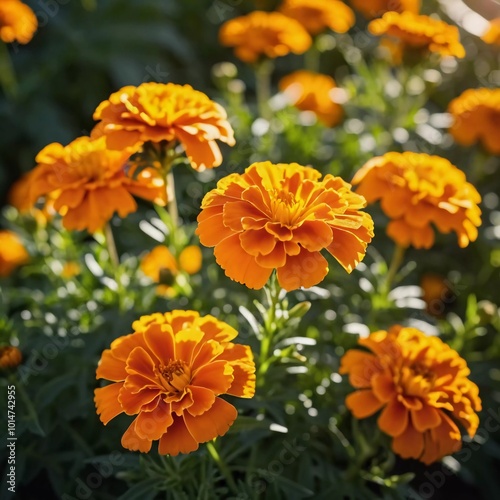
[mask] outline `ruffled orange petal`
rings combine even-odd
[[[339,371],[340,374],[349,374],[349,382],[356,388],[367,388],[371,386],[372,377],[383,369],[379,361],[373,354],[354,349],[347,352],[341,359],[341,365]]]
[[[125,368],[126,364],[123,360],[117,359],[110,349],[106,349],[102,354],[96,373],[96,378],[98,379],[102,378],[108,380],[116,382],[120,381],[125,380],[127,373]]]
[[[403,458],[412,458],[417,459],[421,456],[424,449],[424,435],[418,431],[411,425],[408,425],[403,433],[393,439],[392,444],[392,450]]]
[[[165,325],[152,324],[144,333],[144,339],[146,344],[154,355],[158,363],[165,363],[170,359],[176,359],[175,342],[172,329],[169,325],[163,324]]]
[[[191,382],[192,385],[197,386],[204,387],[211,390],[217,395],[226,393],[233,381],[233,367],[226,361],[221,360],[219,361],[214,361],[201,367],[195,372]]]
[[[210,409],[213,405],[216,398],[216,394],[211,390],[207,388],[194,385],[190,385],[189,388],[190,389],[193,401],[193,404],[188,407],[187,410],[192,416],[198,416],[204,413]]]
[[[188,430],[183,418],[181,417],[174,417],[174,423],[168,428],[166,433],[160,438],[158,452],[162,455],[168,454],[172,456],[176,456],[180,453],[189,453],[197,450],[199,446],[199,442],[195,440]]]
[[[217,397],[211,408],[200,416],[193,417],[188,413],[184,413],[184,421],[190,433],[197,442],[202,443],[209,441],[217,437],[225,434],[236,418],[238,414],[234,406]]]
[[[371,390],[360,390],[352,393],[347,396],[345,402],[347,407],[357,419],[365,418],[372,415],[378,411],[384,404],[382,401],[378,400]]]
[[[416,430],[420,432],[424,432],[429,429],[434,428],[440,425],[441,421],[440,413],[442,413],[431,406],[425,405],[419,410],[411,412],[412,421],[414,426]]]
[[[253,289],[261,289],[267,282],[272,273],[272,269],[267,269],[257,264],[254,257],[245,252],[241,247],[240,242],[239,235],[235,234],[218,243],[214,251],[217,263],[225,270],[226,276]]]
[[[151,412],[141,411],[135,421],[135,431],[138,437],[142,439],[146,439],[151,441],[160,439],[161,437],[173,423],[173,418],[170,405],[162,402]]]
[[[298,256],[288,256],[285,265],[277,269],[277,275],[278,281],[281,287],[288,291],[302,287],[309,288],[321,282],[328,272],[328,264],[325,258],[318,252],[308,252],[304,248]]]
[[[99,415],[101,422],[105,425],[119,414],[123,412],[123,409],[118,401],[118,396],[119,392],[123,386],[123,383],[114,383],[102,388],[96,388],[94,392],[94,399],[97,409],[97,414]]]
[[[123,435],[121,439],[121,443],[123,447],[132,451],[139,451],[143,453],[149,452],[152,446],[152,441],[144,438],[139,437],[135,429],[137,419],[135,419],[130,425]]]
[[[392,437],[396,437],[403,433],[407,426],[409,417],[408,412],[404,405],[395,399],[393,399],[384,409],[378,419],[378,425],[381,430]]]

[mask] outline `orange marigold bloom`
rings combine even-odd
[[[470,146],[477,142],[481,142],[485,149],[491,153],[500,156],[500,89],[478,88],[480,89],[468,89],[450,103],[448,109],[454,120],[449,132],[459,144],[466,146]]]
[[[166,245],[158,245],[142,258],[140,268],[143,273],[154,281],[160,283],[157,289],[158,293],[162,295],[170,295],[172,291],[171,286],[175,280],[176,275],[182,270],[188,274],[196,274],[201,269],[202,261],[202,256],[201,249],[195,245],[188,246],[181,251],[177,261]]]
[[[381,200],[382,211],[393,220],[388,224],[386,232],[395,242],[404,247],[412,245],[416,248],[429,248],[433,245],[435,237],[431,222],[442,233],[453,231],[457,234],[459,246],[463,248],[478,237],[478,228],[481,224],[481,211],[477,204],[482,200],[474,186],[467,182],[464,173],[444,158],[411,152],[399,153],[392,152],[379,157],[374,158],[365,164],[354,176],[352,183],[359,184],[357,191],[370,203]]]
[[[307,51],[312,43],[312,39],[304,27],[296,20],[277,12],[254,11],[247,15],[228,20],[221,28],[218,36],[222,45],[235,47],[235,55],[243,61],[249,63],[257,62],[261,57],[276,58],[290,53],[301,54]]]
[[[161,295],[171,295],[172,290],[171,285],[175,282],[175,277],[178,273],[178,266],[175,258],[170,251],[165,245],[158,245],[142,258],[140,266],[141,271],[155,282],[159,283],[157,289],[157,293]]]
[[[401,13],[407,11],[417,14],[419,13],[421,5],[421,0],[349,0],[355,9],[362,13],[365,17],[370,19],[380,17],[387,12],[394,11]]]
[[[20,214],[30,214],[40,226],[45,227],[50,220],[52,220],[56,212],[54,208],[54,196],[58,193],[53,193],[49,194],[42,209],[34,207],[34,200],[31,199],[31,194],[33,174],[33,170],[24,175],[13,184],[8,194],[8,202],[19,211]]]
[[[500,16],[490,21],[488,29],[482,36],[481,39],[486,43],[493,45],[500,45]]]
[[[364,198],[352,192],[349,185],[340,178],[328,174],[320,181],[321,175],[316,169],[295,164],[274,164],[263,162],[254,164],[247,168],[244,174],[232,174],[220,180],[216,188],[204,197],[197,230],[201,243],[209,247],[216,246],[214,251],[217,262],[224,270],[228,277],[253,289],[263,288],[275,268],[279,284],[288,291],[302,287],[310,287],[320,282],[328,273],[328,263],[319,251],[325,249],[350,273],[364,257],[367,245],[373,236],[373,222],[370,216],[361,210],[366,203]]]
[[[60,276],[65,279],[70,279],[74,277],[79,275],[81,272],[81,268],[78,262],[73,261],[69,261],[65,263],[64,263],[63,267],[61,271]]]
[[[457,299],[454,293],[450,288],[450,282],[443,276],[432,273],[425,273],[421,279],[420,286],[423,292],[423,299],[426,304],[426,309],[429,314],[438,317],[444,314],[447,305],[449,305]]]
[[[465,55],[465,50],[460,41],[458,27],[449,25],[443,21],[434,19],[424,15],[418,15],[408,11],[401,13],[391,11],[384,14],[382,18],[371,21],[369,25],[369,31],[373,34],[378,36],[385,35],[395,40],[401,45],[403,50],[408,48],[426,52],[438,53],[442,56],[453,56],[462,59]]]
[[[284,0],[279,10],[284,14],[300,22],[311,35],[316,35],[324,31],[328,28],[337,33],[346,33],[355,23],[355,16],[353,11],[347,5],[340,1],[334,0]]]
[[[32,171],[25,174],[12,185],[8,193],[8,200],[9,204],[16,208],[20,213],[24,213],[29,212],[32,207],[30,196],[31,183]]]
[[[343,117],[343,107],[332,100],[332,91],[337,88],[334,79],[329,76],[305,70],[300,70],[282,78],[279,84],[280,90],[286,94],[297,108],[302,111],[311,111],[315,113],[320,121],[329,127],[333,127],[341,121]]]
[[[6,43],[10,43],[16,41],[22,44],[28,43],[32,38],[37,29],[38,25],[36,16],[29,6],[18,0],[2,0],[0,3],[0,40]]]
[[[10,230],[0,230],[0,277],[5,277],[9,275],[18,267],[28,261],[29,256],[18,236]]]
[[[134,333],[119,338],[112,342],[111,349],[104,350],[95,376],[115,382],[95,391],[95,401],[98,415],[105,425],[118,414],[137,415],[123,436],[121,442],[126,449],[148,452],[153,442],[159,440],[158,453],[174,455],[192,452],[202,443],[224,435],[237,417],[237,410],[219,396],[226,394],[246,398],[253,397],[255,389],[255,367],[250,347],[230,342],[238,335],[235,329],[211,316],[200,317],[197,312],[177,310],[163,314],[159,313],[142,317],[133,323]]]
[[[41,196],[47,195],[55,197],[54,208],[63,216],[63,226],[71,230],[80,230],[87,229],[90,233],[101,229],[116,211],[121,218],[138,209],[132,194],[164,205],[165,201],[165,187],[163,181],[156,170],[152,168],[144,169],[135,179],[127,175],[125,169],[131,150],[111,151],[106,148],[106,142],[104,138],[93,140],[88,137],[80,137],[65,147],[56,142],[47,146],[36,156],[37,166],[32,173],[30,197],[32,204]]]
[[[129,147],[137,147],[149,141],[156,143],[163,141],[177,141],[182,144],[193,168],[197,169],[212,168],[221,165],[222,156],[216,139],[233,146],[235,142],[233,129],[227,119],[227,115],[224,109],[205,94],[194,89],[189,85],[166,84],[150,82],[137,86],[127,86],[114,93],[98,106],[94,114],[94,120],[101,120],[93,132],[93,136],[105,135],[108,148],[120,150]]]
[[[195,245],[191,245],[184,248],[179,255],[178,262],[179,260],[179,267],[188,274],[192,275],[197,273],[201,270],[202,264],[202,254],[201,249]]]
[[[369,349],[371,353],[358,350],[350,350],[342,357],[340,374],[349,374],[349,381],[357,390],[346,397],[346,405],[357,419],[367,418],[383,408],[378,420],[378,427],[392,438],[392,450],[403,458],[415,458],[428,465],[461,449],[461,434],[457,424],[461,424],[472,438],[475,434],[480,421],[476,412],[481,410],[478,387],[468,379],[470,372],[465,360],[455,351],[437,337],[427,336],[417,329],[395,325],[387,331],[378,331],[359,341],[360,345]]]
[[[10,346],[4,346],[0,348],[0,368],[3,369],[16,368],[22,361],[22,354],[20,350],[16,347]]]

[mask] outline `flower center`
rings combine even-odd
[[[104,177],[107,171],[104,156],[99,153],[101,152],[92,152],[88,154],[72,161],[70,168],[78,177],[87,179],[89,181],[93,181],[98,180]]]
[[[288,191],[281,189],[283,190],[274,189],[271,195],[272,196],[271,207],[272,217],[275,222],[278,222],[285,226],[294,226],[297,222],[300,216],[301,211],[303,207],[303,203],[295,198],[294,194]]]
[[[410,370],[413,372],[414,376],[420,376],[430,382],[432,382],[435,378],[435,373],[429,370],[427,366],[426,366],[421,363],[416,362],[410,366]]]
[[[159,376],[162,384],[169,394],[175,394],[182,393],[187,385],[190,383],[191,375],[190,370],[186,363],[180,360],[176,361],[170,360],[167,365],[159,365]]]

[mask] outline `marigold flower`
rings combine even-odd
[[[461,449],[461,434],[457,424],[461,424],[472,438],[475,434],[479,423],[477,412],[481,410],[478,387],[468,379],[470,372],[464,359],[459,354],[438,338],[427,336],[417,329],[395,325],[387,331],[378,331],[359,341],[360,345],[369,349],[371,353],[358,350],[350,350],[342,357],[340,374],[349,374],[349,381],[357,390],[346,397],[346,405],[357,419],[367,418],[383,408],[378,420],[378,427],[392,438],[392,450],[403,458],[415,458],[428,465]]]
[[[20,213],[24,213],[29,212],[32,207],[32,204],[30,198],[31,181],[32,171],[25,174],[12,185],[8,193],[8,200],[9,204],[16,208]]]
[[[320,282],[328,272],[328,263],[319,251],[325,249],[350,273],[364,257],[367,245],[373,236],[373,222],[370,216],[361,210],[365,205],[364,198],[352,192],[349,185],[340,178],[328,174],[320,181],[321,174],[315,169],[295,164],[280,164],[274,165],[269,162],[254,163],[242,174],[232,174],[220,180],[216,188],[204,197],[197,230],[201,243],[209,247],[215,246],[214,252],[217,262],[224,270],[228,277],[253,289],[263,288],[275,268],[279,284],[288,291],[302,287],[310,287]]]
[[[4,346],[0,348],[0,369],[9,369],[17,367],[22,361],[22,354],[20,350],[16,347],[10,346]]]
[[[0,277],[5,277],[11,274],[15,269],[29,260],[29,256],[21,241],[17,235],[11,231],[7,230],[0,230]]]
[[[188,274],[192,275],[198,273],[202,266],[202,254],[201,250],[198,246],[194,245],[189,245],[183,249],[179,255],[178,262],[179,260],[179,267]]]
[[[427,273],[422,276],[420,283],[423,293],[423,299],[426,304],[426,309],[429,314],[437,317],[442,316],[447,306],[456,300],[456,297],[454,293],[450,288],[448,280],[446,280],[444,276],[432,273]]]
[[[371,21],[368,28],[371,33],[378,36],[385,35],[395,40],[401,45],[403,50],[410,49],[414,49],[419,51],[436,53],[442,56],[453,56],[462,59],[465,55],[465,50],[459,39],[459,32],[457,27],[449,25],[443,21],[437,20],[424,15],[418,15],[408,11],[401,13],[391,11],[384,14],[382,18]]]
[[[329,127],[333,127],[341,121],[343,117],[343,107],[332,100],[332,91],[337,88],[334,79],[329,76],[304,70],[300,70],[288,75],[281,79],[279,86],[280,90],[286,94],[297,108],[302,111],[311,111],[315,113],[320,121]]]
[[[93,132],[93,136],[105,135],[108,148],[120,150],[129,147],[137,147],[147,142],[158,143],[162,141],[177,141],[182,144],[193,168],[198,169],[218,167],[222,161],[222,156],[216,139],[231,146],[235,144],[233,129],[227,120],[227,115],[224,109],[205,94],[194,89],[189,85],[166,84],[149,82],[137,86],[127,86],[114,93],[98,106],[94,114],[94,120],[101,120]]]
[[[350,2],[356,10],[362,13],[365,17],[370,19],[379,17],[390,11],[395,11],[400,13],[407,11],[417,14],[419,13],[421,5],[421,0],[350,0]]]
[[[466,90],[461,95],[450,102],[448,109],[454,120],[452,125],[450,131],[456,142],[465,146],[470,146],[477,142],[481,142],[485,149],[491,153],[500,156],[500,89],[479,88]]]
[[[250,347],[230,342],[238,335],[235,329],[211,316],[200,317],[197,312],[177,310],[163,314],[159,313],[142,317],[133,323],[134,333],[119,338],[112,342],[111,349],[104,350],[95,376],[115,382],[95,390],[95,401],[99,418],[105,425],[119,414],[137,415],[122,437],[122,445],[127,449],[149,452],[153,441],[159,440],[158,453],[174,455],[192,452],[202,443],[224,435],[237,417],[237,410],[219,396],[226,394],[246,398],[253,397],[255,389],[255,367]]]
[[[143,273],[159,284],[156,291],[161,295],[172,296],[172,290],[171,286],[174,282],[179,270],[186,272],[188,274],[195,274],[201,269],[202,259],[201,249],[195,245],[186,246],[180,253],[177,260],[166,245],[158,245],[142,258],[140,268]]]
[[[478,237],[477,227],[481,225],[481,211],[477,204],[482,200],[474,186],[467,182],[464,173],[444,158],[411,152],[399,153],[392,152],[379,157],[374,158],[365,164],[354,176],[352,184],[360,184],[356,192],[365,197],[369,204],[381,199],[381,208],[392,221],[388,224],[386,232],[390,238],[404,248],[412,245],[416,248],[429,248],[433,245],[435,236],[431,223],[442,233],[453,231],[457,234],[459,246],[463,248]]]
[[[290,53],[301,54],[307,51],[312,43],[312,39],[304,27],[296,20],[277,12],[254,11],[247,15],[228,20],[221,28],[219,34],[219,38],[222,45],[235,47],[235,54],[238,58],[247,63],[257,62],[261,57],[274,58],[284,56]]]
[[[300,22],[311,35],[316,35],[324,31],[328,28],[337,33],[346,33],[355,23],[355,16],[353,11],[347,5],[340,1],[334,0],[284,0],[279,10],[284,14]]]
[[[61,271],[60,276],[65,279],[70,279],[74,277],[79,275],[81,272],[81,268],[78,262],[73,261],[69,261],[65,263],[64,264]]]
[[[171,285],[174,283],[175,277],[178,273],[178,266],[175,258],[170,251],[165,245],[158,245],[142,258],[140,266],[141,271],[155,282],[159,283],[157,290],[157,294],[170,296],[172,291]]]
[[[500,45],[500,17],[490,20],[489,26],[485,33],[480,37],[484,42],[493,45]]]
[[[22,44],[28,43],[32,38],[37,29],[38,25],[36,16],[29,6],[18,0],[2,0],[0,3],[0,40],[6,43],[10,43],[16,41]]]
[[[48,194],[43,207],[41,208],[34,206],[34,200],[31,199],[31,190],[33,174],[33,170],[24,175],[13,184],[8,193],[8,203],[17,209],[21,215],[28,214],[32,216],[40,226],[45,227],[49,221],[51,221],[57,212],[54,208],[54,196],[58,193],[52,193]]]
[[[121,218],[138,209],[132,194],[164,205],[166,196],[164,182],[154,168],[143,169],[135,179],[126,174],[125,169],[131,150],[111,151],[106,148],[106,142],[104,138],[93,140],[88,137],[80,137],[65,147],[56,142],[46,146],[36,157],[37,165],[32,174],[30,200],[34,204],[40,196],[48,195],[55,197],[54,208],[63,216],[63,226],[71,230],[80,230],[87,229],[90,233],[101,229],[116,211]]]

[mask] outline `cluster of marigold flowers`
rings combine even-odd
[[[288,291],[319,284],[329,273],[328,253],[350,274],[363,258],[374,235],[373,219],[363,208],[377,200],[390,220],[386,232],[400,247],[431,248],[436,232],[456,232],[460,248],[475,240],[481,223],[480,196],[462,171],[443,158],[424,154],[391,152],[371,160],[358,171],[352,181],[357,190],[342,179],[299,164],[252,163],[243,173],[225,176],[203,199],[196,232],[204,246],[214,248],[215,259],[229,278],[256,290],[265,286],[274,271],[281,287]],[[188,85],[147,83],[121,88],[98,106],[93,116],[97,123],[90,136],[77,138],[68,145],[50,144],[36,156],[36,166],[16,189],[26,211],[42,199],[61,215],[66,229],[97,232],[117,213],[121,218],[138,209],[133,195],[161,204],[166,204],[166,179],[174,158],[182,150],[195,170],[217,167],[223,161],[217,140],[234,146],[234,133],[222,107]],[[161,455],[193,452],[203,443],[225,434],[237,416],[237,410],[220,396],[252,397],[255,390],[255,365],[250,347],[232,342],[238,333],[223,321],[188,310],[142,317],[132,325],[133,333],[116,339],[100,359],[96,378],[112,382],[95,390],[96,411],[105,425],[122,412],[135,418],[121,439],[123,447],[147,453],[156,441]],[[398,326],[374,333],[358,342],[372,352],[351,350],[343,357],[341,370],[357,390],[345,402],[356,418],[365,418],[382,409],[378,422],[380,429],[393,438],[393,451],[401,456],[431,463],[461,447],[460,423],[472,437],[478,426],[477,412],[481,407],[477,387],[468,379],[469,371],[464,360],[438,338],[428,337],[416,329]],[[221,43],[235,47],[237,57],[248,63],[309,50],[313,38],[327,28],[342,34],[354,26],[354,12],[342,2],[285,0],[277,12],[256,12],[227,22],[221,29]],[[402,45],[448,56],[464,57],[456,28],[419,14],[419,2],[396,2],[397,11],[386,12],[389,2],[373,2],[366,10],[358,0],[352,4],[370,18],[383,14],[368,25],[373,33],[397,38]],[[493,138],[500,128],[498,90],[468,90],[449,105],[455,120],[450,132],[460,144],[469,145],[478,141],[495,154],[499,152]],[[313,109],[323,123],[332,127],[343,115],[337,104],[324,98],[336,85],[327,75],[299,72],[280,83],[284,91],[312,82],[309,93],[295,90],[298,109]],[[173,256],[165,245],[155,248],[142,262],[143,272],[168,289],[168,280],[181,270],[190,273],[199,270],[199,249],[185,248],[192,255]],[[29,257],[13,233],[1,232],[5,245],[0,244],[0,275],[7,275]],[[156,161],[138,170],[133,159],[144,152]],[[11,367],[16,354],[1,350],[1,359]]]

